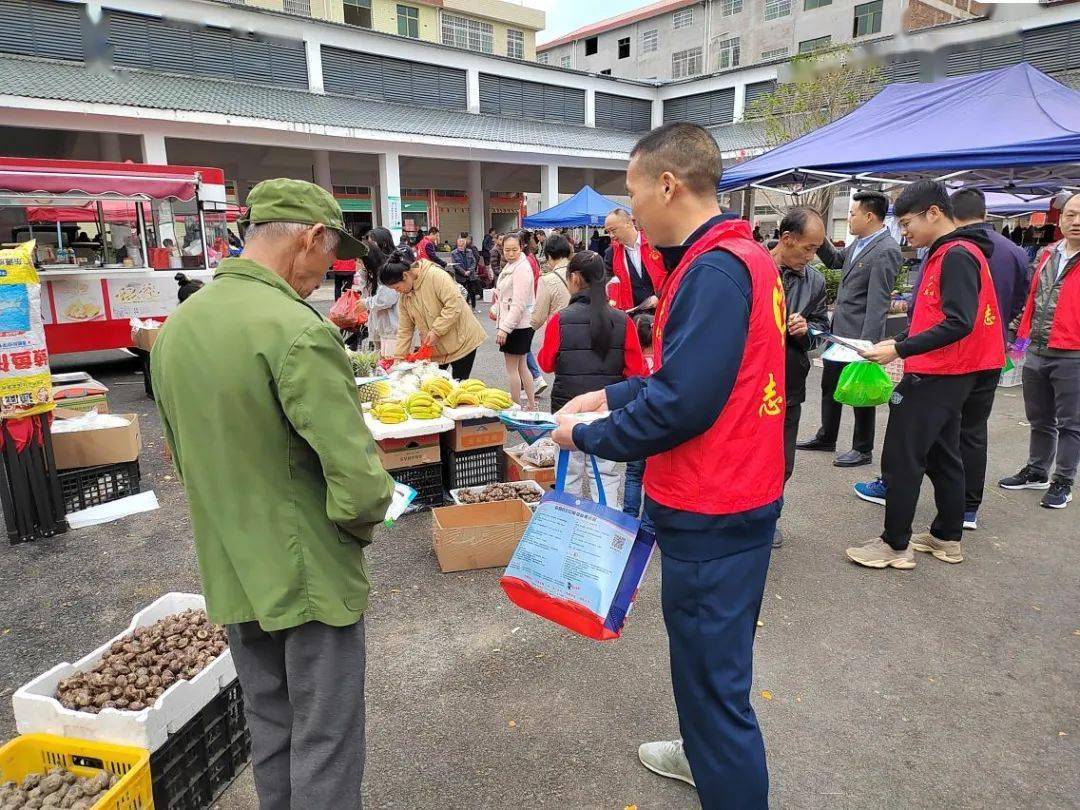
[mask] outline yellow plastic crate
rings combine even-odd
[[[54,767],[62,767],[81,777],[93,777],[102,769],[121,778],[94,806],[93,810],[153,810],[152,784],[149,763],[149,753],[142,749],[42,734],[29,734],[15,738],[0,748],[0,782],[12,781],[21,782],[28,774],[44,772]]]

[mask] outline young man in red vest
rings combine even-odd
[[[881,341],[863,356],[882,365],[902,356],[905,374],[893,393],[882,458],[882,471],[887,491],[884,533],[869,543],[847,549],[847,558],[868,568],[915,568],[914,550],[930,553],[937,559],[951,563],[962,562],[961,544],[965,507],[965,473],[960,449],[961,411],[983,372],[1004,366],[1004,343],[994,285],[986,258],[977,240],[985,238],[968,230],[957,232],[951,200],[943,183],[926,180],[910,184],[894,202],[894,212],[910,245],[928,248],[909,331],[896,339]],[[912,526],[924,473],[934,485],[937,515],[927,532],[912,536]]]
[[[626,179],[635,217],[658,247],[670,272],[661,291],[654,322],[654,373],[572,399],[560,414],[554,440],[564,446],[616,461],[645,460],[646,510],[655,527],[662,565],[662,607],[669,637],[672,681],[683,739],[643,744],[638,750],[642,763],[656,773],[695,784],[704,810],[766,808],[768,800],[768,779],[763,741],[750,701],[753,642],[783,489],[785,392],[785,299],[777,268],[765,248],[753,241],[749,223],[721,213],[715,196],[721,168],[719,148],[707,131],[695,124],[675,123],[658,128],[641,139],[632,151]],[[575,427],[568,414],[610,409],[611,417]]]
[[[428,230],[427,234],[422,237],[416,245],[415,254],[418,259],[426,259],[436,264],[445,269],[447,265],[445,261],[440,258],[437,253],[437,245],[439,238],[439,229],[433,226]]]
[[[612,243],[604,255],[605,264],[613,278],[608,288],[612,306],[624,311],[635,309],[642,311],[653,311],[658,303],[658,295],[666,276],[666,270],[660,252],[649,244],[648,239],[635,225],[633,218],[625,209],[618,208],[609,213],[605,221],[605,230],[612,238]]]
[[[1031,426],[1029,461],[1017,474],[1001,480],[998,485],[1007,489],[1047,489],[1040,505],[1049,508],[1064,509],[1072,499],[1072,488],[1080,459],[1080,194],[1074,194],[1063,206],[1059,223],[1064,238],[1044,252],[1036,268],[1017,337],[1028,342],[1022,377],[1026,416]],[[1048,477],[1056,454],[1056,469],[1052,480]]]

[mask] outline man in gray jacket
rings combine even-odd
[[[832,332],[839,337],[856,338],[876,343],[883,338],[894,284],[901,262],[900,247],[884,225],[889,206],[889,198],[877,191],[859,191],[853,197],[848,219],[849,229],[856,239],[843,250],[837,250],[827,238],[818,250],[818,256],[828,268],[843,270],[832,320]],[[825,361],[822,376],[822,424],[814,438],[797,444],[801,450],[835,451],[843,407],[834,400],[834,392],[845,363]],[[855,408],[855,425],[852,450],[838,455],[833,462],[837,467],[854,467],[871,464],[875,427],[875,408]]]

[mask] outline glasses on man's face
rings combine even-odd
[[[923,211],[900,218],[898,221],[901,228],[906,229],[917,219],[926,215],[927,211]]]

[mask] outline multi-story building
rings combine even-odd
[[[536,55],[536,33],[545,27],[545,15],[543,11],[502,0],[232,0],[238,4],[305,16],[395,35],[467,49],[475,52],[533,61]]]
[[[542,63],[618,77],[669,82],[770,62],[841,44],[857,45],[885,36],[929,26],[977,18],[990,7],[963,0],[767,0],[666,0],[590,25],[538,46],[538,60]]]

